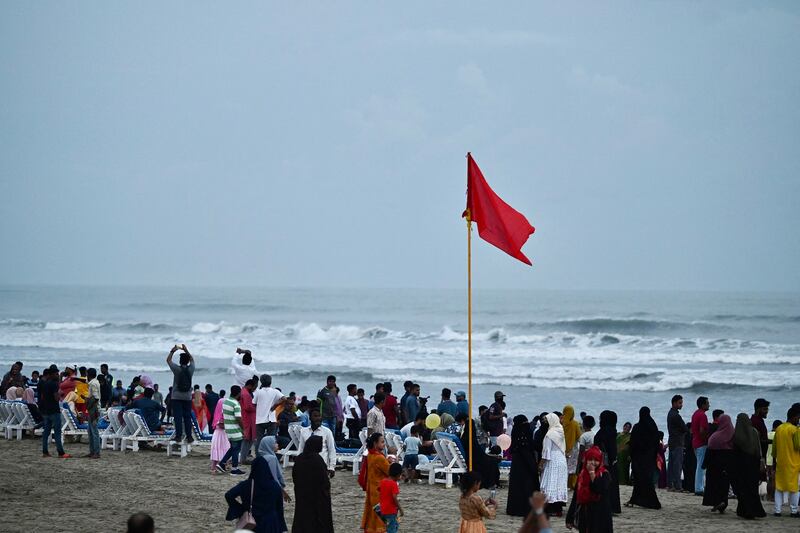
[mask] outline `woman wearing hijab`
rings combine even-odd
[[[468,438],[468,430],[466,426],[460,438],[465,453],[465,457],[469,457],[470,446],[473,450],[472,454],[473,470],[479,472],[481,480],[481,488],[487,489],[491,489],[496,487],[500,479],[499,462],[486,454],[485,447],[478,442],[478,436],[474,420],[471,420],[472,428],[472,446]]]
[[[583,467],[577,477],[576,488],[567,513],[566,522],[568,529],[577,528],[580,533],[613,533],[613,526],[611,504],[609,500],[609,490],[611,483],[611,473],[603,464],[603,453],[598,446],[593,446],[584,453]]]
[[[263,458],[267,463],[274,479],[278,482],[282,489],[284,501],[292,501],[285,489],[285,482],[282,469],[276,454],[278,447],[276,437],[272,436],[263,436],[257,452],[259,458]]]
[[[384,455],[385,439],[381,433],[372,433],[367,441],[368,455],[362,459],[363,463],[359,475],[359,484],[365,492],[365,500],[361,523],[361,529],[366,533],[385,533],[386,525],[373,509],[380,502],[378,487],[381,481],[388,477],[390,463]]]
[[[718,420],[718,428],[708,440],[708,445],[704,461],[706,472],[706,476],[703,505],[712,507],[712,511],[718,511],[723,514],[728,505],[728,499],[730,484],[730,471],[734,457],[733,446],[735,429],[728,414],[722,414]]]
[[[750,417],[744,413],[740,413],[737,418],[734,434],[734,457],[732,481],[737,498],[737,516],[748,519],[766,517],[758,491],[761,473],[765,466],[762,461],[760,437],[758,431],[753,427]]]
[[[631,430],[632,426],[630,422],[626,422],[623,426],[622,432],[617,435],[617,473],[620,484],[631,485],[630,474],[631,465],[630,444]]]
[[[194,391],[192,399],[192,408],[197,420],[197,423],[201,433],[205,433],[207,430],[208,410],[204,399],[199,389]]]
[[[268,464],[265,460],[258,458],[253,463],[248,480],[240,482],[224,495],[228,505],[226,520],[238,519],[246,511],[250,510],[256,523],[255,532],[260,533],[283,533],[287,531],[287,527],[283,514],[283,505],[281,497],[281,487],[273,477]]]
[[[603,465],[608,469],[609,476],[608,499],[613,513],[620,514],[621,510],[617,464],[617,432],[616,428],[617,420],[617,415],[614,411],[604,410],[600,415],[599,429],[594,438],[594,444],[599,447],[603,455],[604,460]]]
[[[431,433],[431,439],[435,439],[438,432],[447,433],[451,425],[455,423],[455,419],[451,415],[447,413],[440,414],[440,423],[438,427],[434,429]]]
[[[320,455],[323,442],[320,436],[312,435],[305,443],[302,453],[296,457],[292,470],[292,477],[295,495],[295,511],[292,526],[292,533],[334,533],[331,505],[330,480],[325,462]]]
[[[538,460],[541,456],[542,452],[544,438],[548,430],[547,420],[546,419],[548,413],[544,412],[537,417],[539,423],[539,427],[535,432],[533,438],[533,448]]]
[[[557,516],[561,516],[563,505],[567,502],[568,496],[567,477],[568,479],[567,462],[565,454],[566,448],[564,431],[557,414],[551,413],[546,416],[548,430],[543,441],[543,447],[541,461],[542,467],[541,490],[547,497],[547,513]]]
[[[533,449],[531,430],[529,423],[524,415],[519,415],[514,418],[511,436],[512,441],[510,449],[511,455],[511,466],[510,470],[506,514],[513,516],[525,517],[531,512],[530,499],[532,493],[539,490],[539,484],[538,467]]]
[[[564,433],[566,448],[565,454],[567,459],[567,463],[569,475],[568,480],[568,487],[571,489],[575,487],[577,469],[579,456],[579,448],[578,443],[581,433],[580,425],[575,420],[575,414],[574,407],[570,405],[565,405],[563,412],[563,419],[562,424]]]
[[[652,509],[660,509],[661,505],[656,494],[654,483],[654,474],[656,467],[657,454],[660,444],[659,432],[656,423],[652,418],[648,407],[642,407],[639,412],[639,421],[632,429],[630,441],[630,448],[633,478],[633,489],[631,497],[626,506],[631,507],[635,505]]]

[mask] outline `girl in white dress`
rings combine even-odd
[[[563,505],[568,501],[568,490],[567,486],[568,472],[567,463],[565,454],[566,446],[563,427],[557,414],[551,413],[546,416],[548,430],[543,441],[542,460],[541,490],[546,496],[548,514],[553,514],[561,517]]]

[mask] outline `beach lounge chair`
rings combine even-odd
[[[443,479],[436,479],[434,475],[434,482],[445,483],[447,488],[453,487],[453,475],[466,473],[468,470],[463,448],[457,437],[443,432],[439,432],[433,446],[440,452],[441,467],[435,468],[435,474],[443,474]],[[436,443],[439,442],[438,449]]]
[[[109,448],[115,450],[120,450],[122,439],[131,429],[119,420],[119,413],[124,410],[120,407],[114,407],[108,409],[105,416],[108,421],[108,426],[100,433],[101,441],[101,449]]]
[[[281,461],[283,468],[287,468],[290,464],[292,457],[296,457],[299,453],[302,427],[300,423],[290,423],[287,428],[291,442],[284,448],[275,453],[281,455]],[[338,448],[337,450],[337,459],[338,457]]]
[[[77,436],[79,439],[81,436],[88,435],[88,424],[79,422],[79,421],[69,408],[67,404],[62,404],[61,410],[63,426],[62,427],[62,436]]]
[[[435,482],[435,477],[436,469],[443,466],[442,461],[443,453],[441,449],[441,444],[438,439],[433,441],[433,444],[436,455],[431,458],[427,461],[422,461],[417,465],[416,470],[422,475],[427,475],[429,484],[433,485]]]
[[[13,438],[13,432],[17,430],[17,440],[22,440],[23,432],[27,429],[33,430],[36,424],[28,405],[23,402],[13,401],[9,401],[8,406],[13,416],[9,421],[6,427],[6,434],[9,439]]]
[[[121,442],[121,448],[123,452],[130,448],[134,453],[138,451],[140,442],[149,443],[155,445],[160,445],[167,444],[172,437],[173,431],[162,433],[155,433],[150,430],[141,414],[133,410],[126,410],[123,414],[123,418],[126,423],[126,427],[130,427],[134,428],[132,432],[122,437]]]
[[[367,429],[363,428],[359,433],[359,439],[362,444],[358,451],[352,456],[344,456],[342,462],[344,465],[352,460],[352,471],[353,475],[358,475],[360,468],[360,464],[364,456],[367,452],[366,444],[367,438]]]
[[[192,411],[191,416],[194,442],[190,445],[185,439],[180,442],[177,442],[173,440],[168,440],[166,448],[168,457],[172,455],[172,448],[175,447],[179,448],[180,452],[180,457],[184,457],[190,453],[193,446],[211,446],[212,436],[211,434],[201,432],[194,413]]]
[[[15,422],[16,418],[11,406],[12,402],[7,400],[0,400],[0,433],[4,438],[9,439],[12,437],[7,427]]]

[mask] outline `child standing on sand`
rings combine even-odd
[[[416,478],[416,468],[419,463],[418,453],[421,442],[419,438],[419,427],[413,425],[410,430],[410,436],[405,439],[404,442],[405,453],[402,466],[405,470],[406,483]]]
[[[494,519],[496,515],[496,503],[491,499],[483,500],[477,493],[481,484],[481,478],[479,472],[468,472],[461,476],[459,484],[462,493],[459,503],[459,508],[461,516],[461,521],[459,533],[486,533],[487,531],[483,521],[484,517]]]
[[[380,503],[376,505],[374,509],[376,513],[386,525],[386,533],[397,533],[399,529],[398,515],[403,516],[404,512],[398,500],[399,488],[398,482],[403,472],[403,467],[398,463],[391,463],[389,470],[389,476],[380,482],[378,488]]]

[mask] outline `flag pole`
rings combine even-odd
[[[469,410],[468,429],[469,448],[468,467],[472,472],[473,442],[473,434],[472,397],[472,309],[471,286],[471,215],[467,209],[468,251],[468,346],[468,406]]]

